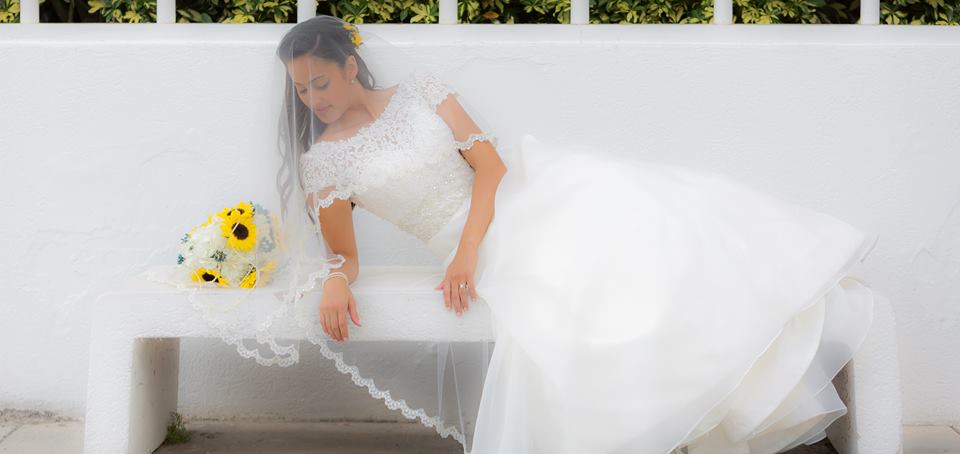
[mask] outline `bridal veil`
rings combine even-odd
[[[335,341],[327,336],[320,323],[319,310],[322,279],[343,266],[346,258],[331,248],[323,233],[318,210],[335,199],[349,199],[350,189],[333,185],[320,191],[305,191],[302,160],[326,127],[298,90],[288,71],[288,63],[306,54],[343,63],[352,57],[359,70],[356,79],[366,90],[380,90],[398,83],[424,66],[410,54],[373,33],[326,14],[298,23],[286,32],[278,44],[275,59],[281,104],[277,127],[276,202],[260,202],[271,209],[274,205],[276,268],[268,279],[249,288],[223,288],[190,282],[189,271],[172,266],[153,267],[143,274],[148,278],[173,285],[185,292],[199,316],[242,356],[264,366],[290,367],[303,360],[303,339],[317,346],[321,357],[353,383],[368,390],[371,397],[381,400],[386,407],[460,442],[464,451],[469,453],[474,424],[492,346],[491,342],[455,342],[411,341],[387,342]],[[363,295],[356,296],[362,328],[348,319],[350,331],[384,329],[374,323],[365,323]],[[460,98],[461,104],[485,131],[489,127],[467,100]],[[442,293],[437,291],[437,310],[446,313]],[[251,326],[257,331],[254,340],[245,335]],[[431,287],[441,280],[443,271],[428,283]],[[358,279],[362,279],[364,261]],[[379,323],[402,323],[398,320]]]

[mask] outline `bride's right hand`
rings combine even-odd
[[[359,315],[357,309],[357,304],[350,287],[345,279],[337,278],[331,278],[324,283],[320,306],[320,320],[325,333],[330,337],[340,342],[348,340],[347,316],[348,312],[350,317],[356,326],[361,326]]]

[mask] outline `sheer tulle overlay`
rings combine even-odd
[[[831,381],[860,345],[872,321],[873,297],[870,289],[848,273],[868,255],[878,238],[835,218],[782,200],[720,174],[613,155],[581,145],[545,144],[526,134],[516,157],[503,153],[509,169],[498,189],[494,217],[480,246],[475,288],[494,315],[496,343],[485,380],[471,454],[516,453],[665,453],[686,446],[689,453],[774,453],[824,438],[824,428],[847,411]],[[469,199],[428,245],[447,264],[452,260],[470,203]]]

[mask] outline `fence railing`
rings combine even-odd
[[[880,14],[880,0],[861,0],[860,7],[860,20],[858,25],[874,25],[879,24]],[[589,23],[589,0],[571,0],[570,25],[581,25]],[[732,8],[732,0],[714,0],[713,24],[733,24]],[[157,23],[166,24],[176,23],[176,0],[157,0]],[[457,24],[457,0],[439,0],[439,24]],[[20,23],[39,23],[39,0],[21,0]],[[298,0],[297,7],[297,21],[301,22],[316,15],[316,0]]]

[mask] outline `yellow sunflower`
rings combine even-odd
[[[352,24],[348,23],[344,23],[343,28],[351,32],[351,40],[355,48],[357,48],[361,45],[363,41],[360,35],[356,26]]]
[[[223,219],[226,219],[233,216],[240,216],[245,217],[252,218],[253,214],[253,208],[251,204],[247,202],[239,202],[236,207],[230,208],[229,207],[222,210],[217,215]]]
[[[200,267],[194,271],[192,278],[194,282],[203,283],[208,282],[212,282],[216,283],[222,287],[228,287],[228,283],[225,277],[220,274],[217,270]]]
[[[221,226],[221,231],[223,236],[227,238],[227,242],[228,246],[236,250],[245,251],[249,251],[256,246],[256,226],[251,216],[246,215],[235,214],[225,217]]]
[[[261,268],[260,272],[262,273],[265,280],[268,279],[269,275],[274,271],[276,267],[276,263],[274,260],[270,260]]]
[[[280,224],[280,219],[276,213],[271,213],[270,215],[273,235],[274,235],[276,244],[280,251],[286,251],[286,237],[283,229],[279,228]]]
[[[257,285],[258,276],[258,272],[256,267],[252,267],[250,271],[242,280],[239,285],[240,288],[252,288]]]
[[[213,216],[208,216],[208,217],[207,221],[203,223],[191,230],[191,232],[193,232],[200,229],[200,228],[205,227],[209,225],[213,222]]]
[[[259,270],[255,267],[251,267],[250,271],[243,279],[239,286],[242,288],[252,288],[259,284],[266,283],[270,274],[276,267],[276,262],[271,260],[260,269]],[[261,276],[263,280],[260,281]]]

